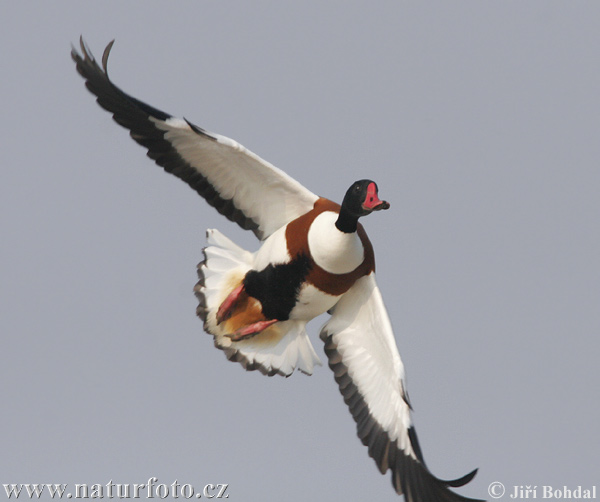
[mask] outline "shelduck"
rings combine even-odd
[[[100,68],[81,38],[81,55],[74,47],[71,54],[77,69],[100,106],[112,113],[114,120],[129,130],[132,138],[147,149],[147,155],[166,170],[186,182],[220,213],[246,230],[252,230],[263,244],[255,254],[242,249],[217,230],[208,230],[208,245],[198,269],[199,280],[195,288],[199,303],[197,313],[204,323],[204,328],[230,360],[238,362],[246,369],[288,376],[296,369],[309,375],[321,363],[305,331],[308,321],[325,312],[332,314],[320,332],[329,363],[344,399],[357,425],[357,434],[382,473],[391,470],[393,487],[409,502],[473,501],[448,489],[468,483],[476,475],[477,469],[456,480],[438,480],[426,467],[411,419],[411,407],[405,390],[403,365],[398,352],[389,318],[375,279],[375,262],[373,248],[359,219],[376,211],[388,209],[391,205],[379,198],[377,184],[371,180],[355,181],[346,192],[341,205],[316,195],[283,172],[231,139],[205,130],[184,119],[175,118],[128,95],[115,86],[108,77],[107,62],[114,40],[105,48]]]

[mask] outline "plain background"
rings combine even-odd
[[[113,81],[127,92],[163,110],[233,138],[282,169],[316,193],[339,201],[354,179],[374,178],[392,208],[363,221],[376,250],[378,276],[406,368],[416,427],[429,468],[440,478],[457,477],[479,466],[479,476],[459,493],[487,499],[488,484],[574,486],[599,484],[600,214],[600,5],[596,2],[491,2],[207,2],[5,2],[0,9],[0,93],[2,104],[0,207],[0,324],[1,342],[0,483],[144,483],[153,475],[162,483],[229,483],[229,501],[330,501],[397,500],[388,476],[381,476],[360,441],[328,367],[318,368],[313,376],[267,377],[226,361],[195,316],[194,285],[206,228],[217,228],[252,251],[258,242],[219,215],[182,182],[158,169],[86,91],[68,53],[82,33],[98,59],[109,40],[116,39],[109,66]],[[309,324],[312,341],[325,362],[318,333],[323,318]]]

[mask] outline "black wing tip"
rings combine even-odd
[[[108,70],[107,68],[108,60],[110,53],[115,41],[115,39],[114,39],[108,43],[103,53],[102,60],[102,66],[105,73],[108,77]]]
[[[458,494],[448,489],[463,486],[472,480],[477,472],[477,468],[461,478],[453,480],[442,480],[433,475],[426,466],[414,427],[408,427],[408,434],[414,457],[401,448],[396,441],[391,440],[388,433],[368,414],[368,410],[364,401],[340,357],[332,334],[323,329],[320,334],[328,360],[329,366],[333,373],[342,395],[357,425],[358,437],[367,448],[369,456],[373,458],[382,475],[391,469],[391,481],[396,492],[400,495],[404,494],[406,502],[444,501],[451,502],[486,502],[478,499],[471,499]]]
[[[421,448],[418,439],[415,428],[411,425],[407,430],[407,433],[413,450],[418,460],[425,466],[425,463]]]
[[[97,96],[99,105],[112,113],[116,121],[121,125],[131,130],[129,123],[122,123],[118,120],[123,111],[122,106],[128,106],[148,116],[163,121],[173,118],[172,115],[149,105],[135,98],[124,92],[112,83],[108,74],[108,60],[115,40],[110,41],[105,48],[101,60],[102,67],[99,66],[91,51],[81,35],[80,40],[81,55],[73,46],[71,53],[72,58],[75,62],[78,73],[85,79],[88,90]],[[104,101],[110,97],[110,102]],[[115,97],[119,102],[115,103]],[[123,117],[128,118],[126,113]]]
[[[94,57],[89,47],[81,34],[79,40],[79,45],[81,53],[79,53],[76,47],[71,43],[71,56],[78,66],[81,64],[90,64],[94,66],[98,66]],[[108,79],[108,72],[107,68],[110,52],[115,42],[115,38],[107,44],[104,50],[101,62],[102,62],[102,70]]]
[[[206,130],[194,124],[184,117],[183,118],[183,119],[193,131],[214,141],[217,141],[217,138]]]
[[[464,476],[453,480],[439,480],[447,486],[455,488],[463,486],[470,482],[474,478],[478,471],[478,468],[476,468]]]
[[[100,66],[81,35],[79,40],[80,50],[72,45],[71,56],[76,66],[77,71],[84,79],[86,88],[95,96],[98,104],[111,113],[116,122],[130,131],[131,138],[147,149],[147,155],[168,172],[173,174],[187,183],[212,206],[219,212],[246,230],[252,230],[259,239],[264,239],[258,224],[236,207],[232,200],[224,199],[202,174],[189,163],[165,137],[165,130],[156,126],[156,121],[166,122],[174,116],[151,106],[129,95],[113,84],[108,75],[108,59],[115,40],[108,43],[104,50]],[[216,136],[186,120],[193,131],[213,141],[218,141]]]
[[[478,467],[460,478],[449,480],[444,480],[436,478],[439,482],[449,487],[457,488],[465,485],[473,479],[478,471]],[[408,435],[414,452],[418,460],[422,463],[424,467],[426,466],[420,445],[418,439],[415,428],[412,426],[408,428]]]

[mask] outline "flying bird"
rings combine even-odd
[[[105,48],[100,67],[81,38],[81,54],[73,47],[71,55],[86,86],[96,97],[99,105],[111,113],[116,122],[129,130],[132,138],[147,149],[147,155],[166,170],[183,180],[220,213],[243,228],[253,231],[262,244],[255,254],[244,250],[217,230],[208,230],[204,259],[198,266],[199,281],[194,289],[199,302],[197,313],[215,344],[232,361],[238,362],[247,370],[258,370],[264,374],[289,376],[296,369],[309,375],[320,361],[306,333],[306,322],[326,312],[332,314],[320,332],[328,360],[341,393],[357,425],[357,433],[382,474],[390,470],[394,489],[409,502],[474,501],[449,490],[467,483],[476,475],[477,469],[458,479],[445,481],[436,477],[426,467],[411,418],[411,407],[404,384],[404,367],[399,355],[390,321],[375,279],[375,261],[373,248],[359,219],[391,206],[379,198],[378,185],[370,179],[356,181],[345,192],[341,205],[316,195],[289,176],[230,138],[210,132],[186,120],[171,116],[128,95],[112,83],[107,73],[107,62],[114,40]]]

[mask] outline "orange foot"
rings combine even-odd
[[[244,327],[237,330],[231,335],[226,335],[233,341],[238,341],[249,338],[258,334],[264,330],[279,321],[275,319],[273,320],[269,320],[256,322]]]

